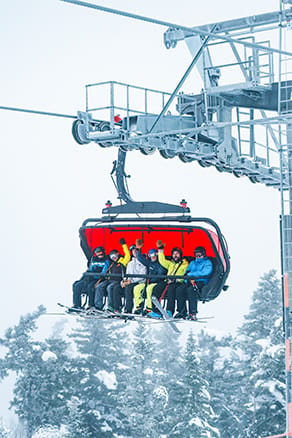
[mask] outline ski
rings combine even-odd
[[[198,318],[195,320],[189,320],[182,318],[174,318],[170,317],[166,311],[161,306],[159,302],[158,303],[162,310],[161,312],[163,316],[161,319],[157,319],[151,318],[146,315],[130,313],[123,312],[119,313],[114,313],[110,311],[106,310],[100,310],[92,308],[88,310],[81,308],[76,308],[65,305],[61,303],[57,303],[61,308],[65,309],[65,313],[46,313],[53,315],[68,315],[79,316],[83,318],[103,320],[121,320],[125,322],[132,321],[150,323],[166,323],[171,324],[172,328],[174,325],[176,333],[181,333],[174,324],[186,322],[191,322],[206,323],[210,319],[214,318],[213,316],[207,317]],[[161,309],[154,303],[159,310]]]
[[[57,305],[64,309],[66,309],[67,314],[68,313],[73,313],[80,314],[86,311],[84,310],[86,309],[81,308],[77,308],[68,306],[58,302]]]
[[[153,303],[158,309],[162,315],[165,321],[169,322],[169,323],[171,327],[175,332],[179,334],[181,333],[177,326],[176,326],[174,318],[170,316],[167,312],[161,305],[157,298],[158,297],[152,296],[152,301]]]

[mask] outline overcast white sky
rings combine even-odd
[[[0,333],[18,321],[20,315],[33,311],[39,304],[43,304],[51,311],[57,310],[56,302],[71,303],[71,284],[85,270],[85,259],[79,245],[78,229],[85,218],[99,216],[107,198],[116,203],[116,194],[109,176],[117,152],[116,148],[103,149],[93,144],[83,147],[76,144],[71,135],[71,120],[0,111],[0,196],[1,286]],[[180,43],[175,50],[166,50],[163,44],[164,28],[63,3],[56,0],[11,0],[0,5],[0,45],[1,69],[0,106],[13,106],[74,114],[85,107],[84,84],[113,80],[172,92],[190,62],[190,55],[184,43]],[[127,159],[126,170],[132,176],[129,182],[131,194],[135,200],[153,200],[178,203],[183,197],[187,199],[193,215],[211,217],[219,224],[229,244],[232,270],[228,281],[230,288],[215,301],[200,307],[201,314],[216,316],[207,324],[211,330],[234,331],[248,310],[251,295],[261,275],[271,269],[280,267],[279,229],[280,197],[276,190],[252,184],[245,178],[240,179],[219,173],[214,169],[202,169],[197,163],[183,164],[177,159],[163,160],[158,153],[148,158],[137,152],[130,152]],[[192,0],[168,1],[101,0],[96,3],[118,8],[191,26],[276,10],[278,6],[278,0],[232,2],[228,0],[210,0],[206,2]],[[202,86],[194,74],[187,85],[187,91],[197,92]],[[44,320],[44,334],[48,333],[54,317],[48,317]]]
[[[0,217],[1,249],[1,283],[2,301],[0,323],[0,332],[18,321],[20,315],[34,310],[39,304],[44,304],[50,312],[56,310],[56,301],[71,304],[71,284],[85,270],[85,259],[79,246],[78,229],[84,218],[98,216],[107,199],[116,200],[116,195],[109,176],[117,152],[116,148],[103,149],[93,144],[83,147],[76,144],[71,135],[71,120],[0,111],[0,173],[1,213]],[[151,88],[172,91],[190,62],[190,55],[184,43],[179,43],[176,49],[167,51],[163,44],[164,28],[52,0],[11,0],[1,4],[0,25],[1,82],[0,105],[13,106],[74,114],[85,107],[84,85],[88,83],[114,80]],[[161,200],[177,204],[183,197],[187,199],[193,215],[210,217],[217,221],[229,244],[232,270],[228,282],[231,288],[212,303],[201,306],[202,314],[215,315],[208,327],[221,330],[235,330],[249,306],[251,293],[256,287],[260,276],[272,268],[280,269],[279,229],[280,197],[276,190],[252,184],[246,178],[238,179],[230,175],[220,174],[214,169],[202,169],[197,163],[183,164],[177,159],[163,160],[158,153],[148,158],[137,152],[130,152],[127,159],[126,170],[132,176],[129,182],[131,194],[135,200]],[[237,2],[212,0],[207,2],[184,0],[178,2],[166,0],[141,2],[132,0],[116,1],[100,1],[96,3],[118,8],[191,26],[276,10],[279,2],[274,0]],[[201,83],[195,82],[194,92],[201,88]],[[188,91],[192,90],[192,84],[188,82]]]

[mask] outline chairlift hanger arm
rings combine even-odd
[[[126,152],[119,148],[118,158],[114,165],[111,175],[115,174],[116,180],[115,186],[117,190],[119,199],[126,203],[123,205],[107,207],[101,211],[104,214],[134,214],[165,213],[173,213],[184,214],[190,212],[189,208],[176,205],[158,202],[137,202],[132,199],[129,193],[126,180],[127,176],[125,172],[125,168]]]
[[[190,35],[195,35],[199,34],[203,36],[209,36],[213,39],[219,39],[227,42],[231,42],[245,46],[261,50],[269,53],[270,52],[285,54],[285,55],[292,56],[292,52],[283,51],[273,48],[258,44],[240,40],[230,37],[216,33],[212,33],[201,29],[202,27],[193,28],[166,21],[131,13],[90,3],[77,0],[60,0],[60,1],[102,11],[131,18],[142,21],[163,26],[182,30],[186,32],[190,33]]]
[[[114,165],[113,173],[115,173],[116,177],[116,186],[118,193],[118,197],[125,202],[128,203],[134,202],[129,193],[126,181],[127,176],[125,172],[125,166],[126,152],[120,149],[119,149],[118,153],[118,157],[115,167]]]

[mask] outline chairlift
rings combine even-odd
[[[81,247],[87,259],[91,257],[95,248],[103,245],[107,254],[113,249],[120,249],[119,240],[124,237],[129,248],[139,238],[143,244],[142,252],[148,253],[151,248],[155,248],[157,240],[161,240],[165,245],[164,254],[170,257],[172,248],[177,247],[182,249],[184,258],[191,260],[194,256],[194,247],[203,246],[206,250],[206,254],[213,263],[213,272],[208,283],[202,288],[200,300],[206,302],[215,299],[222,290],[227,290],[226,282],[230,269],[230,263],[226,241],[215,221],[209,218],[191,216],[185,200],[179,205],[168,204],[159,202],[136,202],[130,197],[126,182],[126,175],[124,169],[126,154],[124,150],[119,150],[118,160],[114,164],[113,172],[116,176],[115,184],[122,204],[114,207],[108,200],[100,218],[88,218],[82,224],[79,231]]]

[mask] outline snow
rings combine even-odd
[[[269,347],[266,351],[266,353],[272,357],[275,357],[278,353],[279,355],[280,351],[284,350],[284,345],[273,345]]]
[[[144,370],[144,374],[149,375],[151,375],[152,377],[153,373],[153,369],[149,368],[148,368]]]
[[[262,383],[261,387],[264,388],[268,389],[271,394],[273,394],[274,398],[280,403],[283,405],[285,404],[285,400],[282,393],[281,394],[280,389],[282,389],[282,392],[285,387],[285,385],[277,380],[273,381],[274,380],[269,380],[271,381],[263,382]]]
[[[220,347],[219,346],[218,351],[220,355],[220,358],[217,359],[214,364],[214,368],[217,370],[223,369],[224,367],[224,362],[227,360],[231,360],[234,356],[234,352],[232,348],[230,347]]]
[[[168,400],[168,392],[165,386],[158,386],[158,387],[154,389],[153,394],[159,399],[165,399],[166,403]]]
[[[34,438],[69,438],[69,433],[68,431],[64,425],[63,424],[60,428],[60,429],[56,427],[42,427],[31,437]]]
[[[267,348],[270,343],[271,342],[267,339],[257,339],[255,343],[260,346],[264,349]]]
[[[117,382],[115,373],[113,372],[108,373],[106,370],[100,370],[96,375],[96,376],[108,389],[115,390],[117,387]]]
[[[41,357],[44,362],[45,360],[45,362],[49,360],[57,360],[57,355],[54,353],[50,351],[45,351],[42,355]]]
[[[203,423],[200,418],[196,417],[194,418],[193,418],[189,421],[189,425],[195,425],[201,428],[203,428],[204,424],[203,426]]]
[[[279,327],[281,326],[283,321],[282,318],[283,317],[279,317],[279,318],[275,320],[274,326],[278,328]]]
[[[118,369],[129,369],[130,367],[124,364],[120,363],[118,363],[117,366]]]
[[[101,428],[102,431],[105,432],[112,432],[112,428],[109,426],[107,422],[104,422],[104,424]]]
[[[211,400],[211,397],[209,392],[204,388],[203,389],[202,387],[201,392],[205,397],[206,398],[209,400]]]

